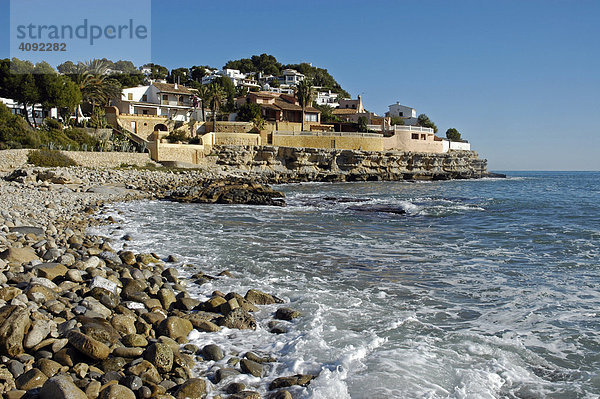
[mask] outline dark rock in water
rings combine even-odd
[[[330,202],[343,203],[355,203],[366,202],[370,200],[368,199],[360,198],[344,197],[324,197],[323,199],[326,201]]]
[[[301,316],[300,312],[294,310],[289,308],[278,308],[275,314],[275,319],[290,321]]]
[[[308,386],[315,377],[314,375],[300,374],[295,375],[287,377],[280,377],[271,382],[269,386],[269,390],[274,390],[276,389],[290,387],[295,385],[304,386],[304,387]]]
[[[245,373],[250,374],[257,377],[261,377],[263,373],[263,365],[257,362],[247,359],[241,359],[240,364],[241,370]]]
[[[246,311],[241,308],[237,308],[230,312],[224,317],[217,320],[217,324],[221,326],[229,328],[246,329],[256,329],[257,324],[255,319]]]
[[[177,202],[194,203],[242,204],[284,206],[285,204],[283,193],[271,189],[270,187],[251,182],[222,180],[224,181],[207,181],[199,185],[190,187],[180,187],[170,192],[163,196],[164,199]]]
[[[489,178],[505,178],[507,177],[506,174],[492,172],[488,172],[484,174],[483,173],[482,177]]]
[[[401,215],[406,214],[406,210],[394,206],[388,205],[375,205],[371,206],[351,206],[346,209],[360,212],[377,213],[385,213],[396,214]]]
[[[210,344],[205,346],[202,350],[202,353],[203,357],[207,360],[219,361],[219,360],[223,359],[224,355],[222,349],[218,346],[214,344]]]
[[[186,398],[193,399],[199,399],[205,397],[207,390],[206,381],[200,378],[191,378],[180,386],[174,396],[178,399],[182,399]]]

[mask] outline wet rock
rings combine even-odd
[[[39,394],[40,399],[88,399],[84,392],[79,389],[72,381],[70,378],[64,375],[58,375],[47,380],[42,387]]]
[[[99,399],[136,399],[136,396],[132,390],[122,385],[114,384],[110,385],[101,391],[100,394]]]
[[[210,344],[203,347],[202,352],[203,357],[207,360],[218,361],[222,359],[223,359],[224,355],[223,351],[218,345],[212,344]]]
[[[48,378],[43,372],[33,367],[32,369],[19,376],[15,381],[17,388],[27,391],[36,388],[42,387]]]
[[[300,312],[294,310],[289,308],[278,308],[275,314],[275,319],[290,321],[301,316]]]
[[[205,380],[200,378],[192,378],[187,381],[180,386],[175,394],[176,399],[202,399],[207,392],[207,385]]]
[[[217,320],[217,324],[221,326],[229,328],[244,329],[250,329],[255,330],[257,325],[256,321],[248,312],[240,308],[236,308],[224,317]]]
[[[173,351],[168,345],[160,343],[156,343],[149,346],[147,350],[144,353],[144,358],[154,365],[160,373],[166,373],[170,372],[173,366]]]
[[[78,317],[78,321],[82,324],[81,331],[88,336],[107,345],[111,345],[119,341],[120,335],[117,330],[113,328],[111,324],[102,318],[98,318]]]
[[[253,391],[243,391],[232,395],[227,398],[229,399],[261,399],[261,395],[257,392]]]
[[[36,367],[41,371],[49,378],[55,376],[58,372],[62,370],[64,366],[57,362],[50,359],[41,359],[36,362]]]
[[[218,383],[230,377],[236,376],[240,374],[240,372],[232,368],[221,368],[216,371],[215,376],[215,381]]]
[[[293,375],[295,376],[281,377],[277,378],[271,382],[269,386],[269,390],[273,390],[281,388],[291,387],[292,386],[297,385],[305,387],[309,385],[310,383],[315,377],[314,375],[300,374]]]
[[[146,360],[142,360],[142,361],[129,367],[127,373],[138,376],[144,381],[148,381],[156,384],[161,383],[162,379],[158,371],[153,364]]]
[[[106,345],[101,342],[82,333],[74,330],[69,333],[68,339],[70,344],[80,352],[89,357],[93,359],[100,360],[107,359],[110,353],[110,348]]]
[[[285,390],[280,390],[268,396],[268,399],[293,399],[293,397],[289,391]]]
[[[176,339],[182,337],[187,337],[189,333],[193,330],[193,326],[190,321],[176,316],[171,316],[159,323],[158,332],[160,335],[164,335],[170,338]]]
[[[129,347],[145,347],[149,344],[148,343],[147,339],[142,335],[138,334],[131,334],[124,336],[121,340],[121,342],[125,345]]]
[[[245,299],[251,303],[257,305],[265,305],[279,303],[283,303],[282,300],[270,294],[268,294],[258,290],[251,289],[245,294]]]
[[[241,359],[240,362],[240,367],[243,372],[247,374],[250,374],[257,377],[261,377],[263,373],[263,365],[257,362],[247,359]]]

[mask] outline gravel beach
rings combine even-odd
[[[103,212],[103,203],[153,198],[192,202],[239,203],[284,205],[281,195],[267,187],[235,177],[224,178],[222,173],[195,171],[163,171],[128,169],[58,168],[53,169],[25,167],[0,175],[0,393],[7,398],[197,398],[210,397],[233,398],[293,398],[287,388],[294,385],[307,386],[315,376],[297,375],[268,381],[269,392],[262,393],[236,380],[236,375],[245,374],[261,377],[275,358],[250,352],[235,354],[228,365],[204,375],[195,375],[193,366],[199,362],[223,359],[223,350],[214,344],[201,347],[186,343],[192,331],[216,332],[224,328],[253,330],[257,326],[252,314],[262,305],[282,303],[279,299],[269,293],[253,290],[243,293],[214,292],[208,301],[202,302],[190,296],[176,268],[169,266],[177,260],[168,254],[138,253],[112,250],[110,239],[86,234],[89,225],[115,222]],[[192,282],[197,284],[214,279],[235,277],[226,270],[216,276],[195,273]],[[273,317],[287,320],[300,316],[297,312],[282,305]],[[272,332],[279,332],[275,321]]]

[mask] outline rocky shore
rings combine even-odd
[[[180,280],[174,257],[168,254],[136,253],[125,249],[116,251],[108,238],[86,234],[86,229],[93,224],[114,222],[102,211],[105,202],[152,198],[192,202],[282,204],[281,194],[267,187],[236,178],[225,179],[210,173],[195,171],[181,172],[75,168],[64,169],[24,168],[0,176],[0,354],[0,393],[6,398],[117,398],[121,399],[146,398],[293,398],[294,386],[308,386],[314,375],[297,375],[263,380],[275,360],[270,355],[245,351],[226,353],[216,345],[196,346],[187,342],[189,336],[201,332],[216,333],[223,329],[256,329],[253,313],[266,304],[278,307],[269,326],[271,333],[285,332],[284,321],[301,316],[272,294],[253,290],[243,293],[209,292],[209,300],[202,302],[189,295],[185,281]],[[190,283],[200,285],[210,280],[236,278],[225,270],[215,277],[197,271]],[[198,374],[196,364],[212,361],[206,372]]]

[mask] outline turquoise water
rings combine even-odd
[[[217,334],[194,334],[191,339],[200,345],[214,342],[225,347],[228,353],[250,350],[273,354],[279,360],[269,368],[266,380],[300,372],[320,375],[308,388],[293,389],[297,398],[593,398],[600,394],[600,173],[544,173],[509,173],[509,178],[422,183],[386,182],[287,185],[277,187],[287,194],[288,207],[283,208],[138,202],[113,205],[121,213],[124,228],[103,227],[100,232],[117,238],[129,232],[135,239],[130,243],[135,249],[182,256],[183,261],[195,265],[193,270],[180,268],[185,275],[197,270],[215,274],[226,268],[237,277],[190,288],[201,299],[216,289],[244,293],[252,287],[276,294],[304,315],[288,325],[289,332],[281,335],[269,334],[267,324],[278,306],[264,307],[258,315],[258,331],[227,331]],[[265,382],[246,376],[243,381],[266,393]],[[203,363],[198,370],[211,372],[228,359],[218,364]]]

